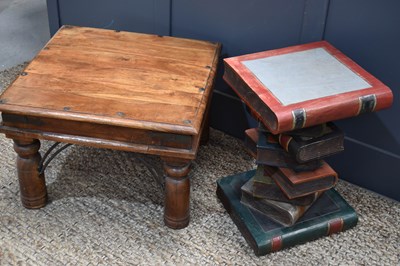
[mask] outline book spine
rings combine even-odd
[[[283,149],[294,157],[298,163],[306,163],[312,160],[319,159],[321,158],[317,156],[320,154],[316,153],[311,154],[310,158],[303,159],[305,158],[302,158],[307,156],[302,156],[302,150],[300,145],[295,141],[293,137],[285,134],[279,134],[278,136],[278,140]]]
[[[334,131],[318,137],[306,140],[301,140],[301,137],[295,136],[290,135],[292,134],[282,134],[284,133],[278,135],[278,140],[283,149],[294,156],[297,162],[302,163],[309,162],[313,160],[320,159],[335,154],[344,150],[344,134],[337,127],[332,124],[331,127]]]
[[[286,110],[277,115],[277,119],[278,127],[271,132],[276,134],[321,124],[329,121],[333,121],[356,116],[366,113],[373,112],[390,107],[393,100],[393,96],[390,90],[382,89],[375,93],[355,98],[356,92],[345,93],[339,96],[334,101],[339,103],[333,106],[329,104],[329,97],[319,99],[314,101],[311,105],[306,108],[302,108],[299,104],[299,108],[294,107],[291,111]]]
[[[339,218],[335,218],[314,226],[308,230],[303,230],[299,232],[292,231],[296,233],[290,233],[283,235],[278,235],[274,236],[268,241],[265,244],[260,250],[260,254],[265,254],[277,251],[300,244],[315,240],[322,237],[327,236],[347,230],[355,226],[358,222],[358,218],[356,214],[349,213]]]
[[[286,152],[289,152],[291,143],[293,143],[292,140],[293,142],[293,137],[292,137],[288,135],[283,134],[279,134],[278,137],[278,141],[282,147]]]

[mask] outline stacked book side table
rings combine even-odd
[[[234,57],[225,59],[225,68],[224,79],[245,103],[250,112],[259,122],[259,127],[246,130],[245,144],[249,152],[256,160],[257,170],[221,178],[217,183],[217,195],[246,239],[257,255],[262,255],[324,236],[346,230],[356,225],[358,219],[356,213],[339,194],[334,188],[338,179],[338,175],[323,158],[344,151],[344,133],[335,125],[333,121],[387,108],[392,104],[393,96],[389,88],[327,42],[318,42]]]
[[[39,151],[41,139],[59,142],[114,149],[159,156],[163,159],[165,183],[165,201],[164,220],[166,225],[172,228],[183,228],[189,224],[189,213],[190,181],[188,177],[191,161],[195,159],[201,139],[207,137],[208,129],[207,118],[221,44],[195,40],[72,26],[63,26],[0,98],[0,109],[3,121],[0,127],[0,131],[14,140],[14,148],[18,155],[17,165],[22,203],[26,208],[39,208],[45,206],[47,198],[46,187]]]

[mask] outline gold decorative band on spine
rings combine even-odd
[[[358,98],[359,104],[357,115],[365,113],[372,112],[375,110],[377,102],[377,99],[375,94],[369,94],[371,95],[362,96]]]
[[[306,122],[306,110],[303,108],[299,108],[301,109],[292,110],[292,115],[293,119],[292,130],[297,129],[303,128],[305,126]]]

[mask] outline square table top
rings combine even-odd
[[[224,79],[250,108],[255,116],[275,135],[280,133],[359,115],[365,113],[377,111],[391,106],[393,99],[392,91],[383,83],[329,43],[324,41],[310,43],[253,53],[224,59],[225,67]]]
[[[164,36],[72,26],[63,26],[31,62],[21,74],[0,97],[0,111],[9,113],[87,122],[191,135],[197,135],[200,130],[208,99],[211,95],[220,49],[219,43]]]
[[[307,50],[273,56],[241,61],[261,82],[265,87],[269,89],[276,98],[284,105],[288,105],[333,95],[362,89],[372,87],[368,82],[354,72],[325,49],[320,47]]]

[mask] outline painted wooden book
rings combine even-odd
[[[281,191],[279,191],[279,187],[275,186],[267,186],[271,190],[272,188],[272,193],[276,193],[272,197],[262,198],[254,197],[254,177],[246,182],[241,188],[242,194],[241,199],[241,203],[247,206],[252,209],[260,212],[264,215],[268,217],[276,222],[281,224],[285,226],[290,226],[294,224],[312,205],[322,193],[315,193],[315,197],[313,194],[312,200],[306,205],[298,205],[291,203],[290,204]],[[281,195],[280,199],[283,199],[283,201],[271,199],[268,198],[273,198],[277,195]]]
[[[242,234],[245,239],[258,257],[276,251],[304,243],[329,235],[350,229],[356,225],[358,221],[357,215],[353,208],[342,198],[338,192],[333,189],[326,191],[293,226],[285,227],[260,213],[249,208],[241,203],[241,187],[253,176],[255,171],[254,170],[221,178],[217,182],[217,196]]]
[[[380,81],[326,41],[317,42],[223,59],[225,66],[224,79],[253,112],[257,117],[273,134],[277,134],[341,119],[356,116],[363,113],[374,112],[391,106],[393,99],[392,91]]]
[[[276,183],[270,176],[265,174],[265,165],[258,165],[254,176],[250,180],[247,185],[247,190],[251,192],[251,196],[255,198],[262,199],[271,200],[288,203],[293,205],[304,206],[312,204],[316,199],[318,197],[318,193],[316,193],[297,198],[291,199],[287,197]]]
[[[344,133],[333,123],[327,123],[320,134],[313,137],[309,136],[309,131],[305,130],[304,134],[302,134],[302,130],[298,130],[294,133],[290,132],[279,134],[278,137],[279,142],[284,149],[286,151],[293,155],[297,162],[304,163],[336,154],[344,150]]]
[[[266,165],[280,167],[285,167],[293,169],[296,171],[306,171],[315,170],[323,164],[320,160],[316,160],[305,163],[299,163],[292,154],[284,150],[284,148],[279,144],[278,139],[269,133],[260,131],[256,128],[252,128],[245,131],[245,145],[248,151],[256,160],[257,164],[261,164]]]
[[[334,187],[338,180],[338,176],[336,172],[324,161],[321,167],[313,171],[296,172],[291,169],[287,168],[280,168],[264,166],[265,174],[271,176],[284,193],[289,199],[292,199],[305,196],[311,194],[324,191]]]

